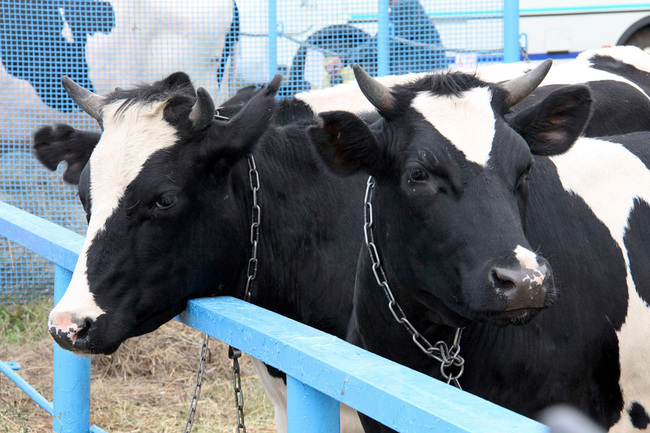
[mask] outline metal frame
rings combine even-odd
[[[317,431],[326,433],[339,431],[338,401],[342,402],[400,432],[419,432],[434,431],[483,433],[548,432],[548,427],[427,376],[382,358],[325,333],[240,300],[229,297],[190,300],[186,311],[176,318],[187,325],[238,348],[287,374],[289,432]],[[49,402],[13,371],[12,363],[0,361],[0,369],[38,404],[53,416],[53,431],[59,433],[103,433],[103,429],[90,425],[90,363],[88,358],[54,347],[54,403]],[[20,244],[55,263],[55,297],[60,297],[69,283],[84,238],[73,232],[0,201],[0,235]]]

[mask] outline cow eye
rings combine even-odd
[[[409,175],[409,180],[417,182],[421,182],[427,180],[429,177],[429,175],[424,169],[420,168],[414,168],[410,170]]]
[[[156,206],[160,209],[166,209],[172,207],[176,202],[177,198],[175,194],[161,194],[163,195],[159,196],[156,202]]]

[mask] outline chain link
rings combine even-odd
[[[208,351],[209,339],[210,339],[209,335],[205,334],[203,344],[201,349],[199,365],[197,370],[197,374],[194,392],[190,406],[188,417],[184,433],[191,433],[196,412],[202,384],[203,374],[205,369]]]
[[[460,355],[460,344],[463,328],[457,328],[451,348],[443,341],[439,341],[433,345],[421,334],[407,318],[404,312],[392,293],[385,273],[381,263],[377,247],[374,241],[373,225],[372,196],[375,184],[374,178],[370,176],[367,183],[364,210],[364,235],[372,265],[372,271],[378,284],[383,290],[388,299],[388,307],[395,320],[404,326],[411,336],[414,343],[428,356],[440,362],[440,370],[442,377],[449,383],[461,389],[459,379],[464,372],[464,360]],[[453,366],[457,372],[450,371]]]
[[[239,363],[238,359],[242,356],[242,352],[239,350],[230,346],[228,350],[228,356],[233,362],[233,386],[235,397],[235,401],[237,412],[237,424],[236,428],[238,433],[246,433],[246,428],[244,420],[244,396],[241,384],[241,377]]]
[[[250,230],[250,240],[252,251],[251,257],[249,260],[247,268],[247,280],[243,299],[249,303],[251,298],[252,285],[257,275],[258,265],[257,252],[260,232],[261,214],[261,209],[258,203],[258,192],[260,188],[259,176],[253,155],[249,154],[247,159],[249,170],[249,180],[253,198],[252,211],[252,220]]]

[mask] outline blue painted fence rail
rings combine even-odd
[[[288,432],[339,432],[338,400],[401,432],[534,433],[549,432],[545,426],[474,396],[351,345],[337,338],[245,302],[229,297],[219,297],[189,301],[187,308],[177,319],[198,330],[234,346],[287,373],[288,405]],[[53,430],[58,433],[102,433],[102,429],[90,425],[90,364],[88,358],[76,356],[55,346],[53,404],[48,402],[12,370],[8,362],[0,362],[0,370],[54,417]],[[81,236],[0,201],[0,235],[20,244],[55,263],[55,297],[61,296],[68,283],[83,241]]]

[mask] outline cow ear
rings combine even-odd
[[[561,154],[567,151],[581,134],[589,118],[591,111],[591,94],[587,86],[581,85],[571,85],[562,87],[552,92],[541,102],[526,109],[514,116],[512,123],[514,128],[528,143],[533,154],[549,156]]]
[[[275,96],[281,84],[282,76],[278,73],[269,84],[256,91],[249,100],[234,117],[229,120],[217,120],[212,122],[210,139],[207,140],[207,145],[203,147],[200,158],[209,165],[215,161],[225,159],[232,165],[245,155],[252,152],[255,145],[260,138],[267,130],[276,107],[276,101]]]
[[[36,157],[48,170],[55,171],[60,161],[66,161],[67,167],[63,175],[64,182],[78,186],[80,176],[101,136],[100,133],[77,130],[66,124],[57,124],[52,126],[43,126],[34,133],[33,140],[33,146]]]
[[[320,155],[333,172],[340,176],[350,176],[362,170],[371,174],[377,171],[380,153],[378,144],[373,134],[366,124],[358,117],[351,113],[343,111],[332,111],[319,114],[319,125],[310,127],[309,132],[310,137]]]

